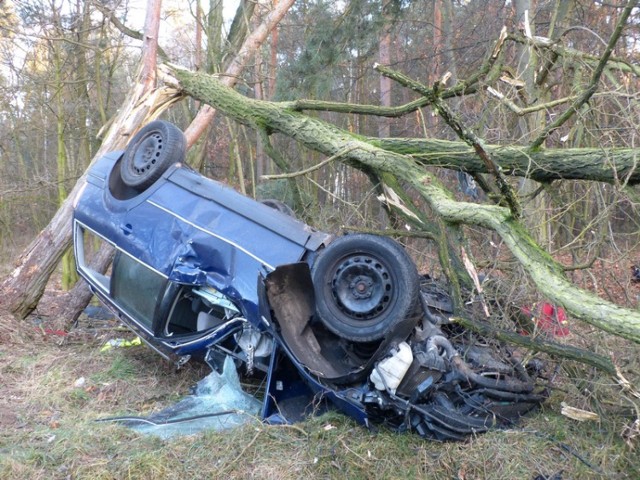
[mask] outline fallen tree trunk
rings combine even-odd
[[[529,178],[541,182],[548,182],[554,180],[587,180],[614,184],[618,183],[632,185],[640,184],[640,169],[637,168],[640,161],[640,153],[637,149],[585,148],[557,149],[544,149],[532,152],[526,147],[505,147],[488,144],[487,149],[501,169],[503,174]],[[366,142],[382,149],[401,154],[410,156],[423,165],[453,169],[473,173],[489,173],[485,165],[472,148],[462,142],[433,139],[390,138],[386,139],[367,137]]]
[[[548,182],[554,180],[583,180],[632,185],[640,184],[640,169],[637,168],[640,161],[640,150],[631,148],[594,148],[542,149],[532,150],[527,146],[515,146],[485,145],[486,150],[500,167],[503,174],[527,178],[542,182]],[[446,168],[473,174],[490,173],[473,148],[462,141],[451,141],[432,138],[390,138],[364,137],[366,142],[379,148],[415,158],[417,162],[427,166]],[[297,111],[308,110],[350,113],[354,110],[359,114],[383,116],[385,109],[381,107],[370,106],[356,109],[341,109],[339,103],[306,100],[282,103],[282,107]]]
[[[249,99],[226,87],[213,77],[200,73],[194,73],[175,66],[167,66],[162,69],[166,75],[165,81],[185,94],[210,105],[236,121],[259,130],[281,133],[294,139],[308,148],[330,156],[336,156],[341,161],[366,171],[375,171],[392,175],[409,185],[426,201],[434,213],[450,224],[464,224],[482,227],[495,231],[529,275],[541,293],[555,303],[561,305],[574,316],[600,329],[631,340],[640,344],[640,312],[620,307],[574,285],[568,280],[561,266],[546,252],[539,247],[519,222],[515,220],[507,209],[493,205],[481,205],[456,201],[436,177],[427,171],[411,157],[379,148],[364,140],[319,119],[306,116],[276,103]]]

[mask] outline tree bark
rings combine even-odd
[[[8,311],[18,318],[25,318],[36,306],[44,291],[49,278],[55,269],[64,253],[71,246],[71,221],[73,209],[72,201],[78,194],[85,182],[86,172],[78,181],[49,224],[32,242],[18,260],[18,266],[5,278],[0,286],[0,310]],[[128,101],[120,110],[100,148],[93,159],[99,158],[108,152],[122,148],[126,141],[144,121],[155,114],[160,114],[157,110],[158,105],[171,105],[171,99],[148,95],[155,84],[155,63],[159,22],[161,0],[149,0],[143,45],[143,57],[137,79],[128,96]]]
[[[640,183],[640,150],[629,148],[591,148],[545,149],[532,152],[525,146],[506,147],[495,145],[484,145],[505,174],[527,178],[542,182],[557,180],[586,180],[617,184],[635,185]],[[473,148],[461,142],[433,139],[394,138],[382,139],[373,137],[365,139],[369,143],[382,149],[405,155],[412,156],[418,162],[426,166],[441,167],[473,173],[489,173],[481,159],[476,156]]]
[[[389,13],[392,5],[391,0],[383,0],[382,13],[383,24],[381,36],[379,42],[379,60],[382,65],[391,65],[391,47],[392,43],[391,38],[392,22],[393,16]],[[383,107],[391,107],[391,79],[384,76],[380,76],[380,105]],[[389,118],[381,117],[378,120],[378,136],[383,138],[390,136],[390,130],[391,126]]]
[[[295,0],[281,0],[266,17],[258,28],[251,33],[246,39],[242,46],[230,62],[226,69],[222,81],[228,86],[234,86],[247,61],[263,43],[269,33],[280,21],[289,9]],[[187,139],[187,145],[190,147],[194,144],[208,126],[215,114],[215,109],[205,106],[199,112],[188,128],[184,132]]]
[[[0,311],[6,311],[19,318],[24,318],[35,309],[50,277],[64,253],[71,244],[71,221],[73,210],[72,200],[77,196],[85,182],[86,172],[78,181],[47,227],[37,236],[19,258],[15,268],[0,284]],[[155,89],[156,59],[161,0],[148,0],[141,62],[136,82],[128,94],[126,103],[120,108],[92,162],[111,151],[121,149],[140,126],[156,118],[176,101],[175,92],[165,89]],[[282,18],[294,0],[283,0],[266,17],[263,22],[246,40],[235,57],[231,59],[225,78],[229,85],[233,85],[248,60],[265,39],[268,33]],[[212,108],[206,108],[204,113],[199,114],[189,130],[190,145],[194,143],[206,127],[213,114]]]
[[[620,307],[574,285],[566,277],[562,267],[537,245],[519,222],[515,220],[507,209],[492,205],[481,205],[456,201],[437,178],[408,156],[382,149],[330,124],[289,109],[281,104],[248,99],[221,84],[217,79],[203,74],[190,72],[175,66],[167,66],[165,72],[169,73],[174,87],[181,89],[184,93],[212,106],[238,122],[259,129],[266,129],[289,136],[308,148],[330,156],[341,154],[339,160],[365,171],[374,171],[395,176],[413,188],[428,204],[434,213],[447,223],[473,225],[495,231],[529,275],[541,293],[555,303],[562,306],[575,317],[603,330],[640,343],[640,312]]]

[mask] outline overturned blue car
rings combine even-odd
[[[325,401],[366,425],[383,424],[398,431],[413,431],[428,439],[458,440],[493,427],[511,424],[546,398],[535,384],[535,371],[506,349],[498,356],[494,349],[463,334],[448,320],[453,311],[447,293],[427,276],[420,276],[413,262],[400,244],[387,237],[362,234],[333,235],[318,231],[294,218],[289,208],[277,201],[258,202],[196,172],[184,164],[186,144],[182,131],[166,121],[155,121],[142,128],[125,149],[105,155],[92,166],[83,189],[75,200],[73,221],[74,245],[78,271],[98,298],[155,351],[180,366],[191,359],[202,359],[218,371],[227,357],[232,358],[240,374],[263,378],[261,418],[269,422],[291,422],[303,417]],[[106,273],[92,267],[92,256],[99,247],[113,249],[113,263]]]

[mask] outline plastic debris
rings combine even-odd
[[[257,399],[242,390],[235,365],[230,356],[225,358],[222,375],[214,370],[206,377],[197,383],[195,393],[185,398],[174,405],[147,417],[122,417],[121,422],[141,433],[158,436],[165,439],[181,435],[191,435],[207,430],[214,430],[219,431],[242,425],[250,421],[259,415],[261,404]]]
[[[565,310],[561,307],[545,302],[531,307],[527,306],[521,308],[522,313],[530,317],[536,328],[541,332],[558,337],[564,337],[570,335],[570,330],[568,327],[568,320]]]
[[[112,348],[118,348],[138,346],[142,344],[141,340],[138,336],[134,339],[129,341],[121,338],[116,339],[112,339],[108,341],[101,347],[100,352],[104,352]]]

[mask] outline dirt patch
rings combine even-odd
[[[14,408],[4,405],[0,405],[0,429],[16,428],[18,422],[18,418],[15,413]]]

